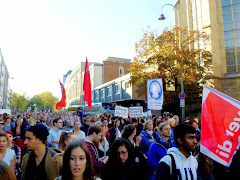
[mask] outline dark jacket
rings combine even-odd
[[[81,130],[85,133],[86,137],[88,133],[89,126],[85,124],[83,124],[80,129]]]
[[[25,134],[26,132],[24,127],[22,125],[20,128],[21,134],[20,135],[20,139],[24,140],[25,138]],[[16,134],[16,127],[15,127],[11,130],[13,133],[13,137],[14,137],[18,136]]]
[[[101,178],[104,180],[136,180],[145,180],[145,178],[146,177],[142,176],[142,172],[139,168],[139,166],[137,163],[133,162],[129,163],[124,164],[126,165],[117,164],[113,164],[107,163],[103,169]]]

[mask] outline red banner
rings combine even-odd
[[[85,70],[84,79],[83,86],[84,98],[84,102],[85,100],[88,104],[88,109],[91,109],[92,107],[91,89],[91,84],[90,75],[88,63],[87,56],[86,58]]]
[[[61,89],[62,94],[62,98],[61,99],[56,105],[56,109],[60,109],[66,106],[66,102],[65,104],[66,98],[66,94],[65,89],[62,83],[59,81]]]
[[[202,153],[208,156],[214,160],[224,165],[229,167],[231,163],[233,155],[234,155],[239,143],[238,138],[240,134],[240,102],[207,86],[204,86],[203,91],[202,113],[201,120],[201,137],[200,144],[201,142],[200,150]]]

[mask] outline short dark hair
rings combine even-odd
[[[36,138],[40,139],[42,141],[43,145],[47,139],[47,137],[49,134],[49,133],[46,126],[42,124],[38,123],[38,124],[31,126],[27,129],[27,131],[32,132],[35,137],[36,135]]]
[[[58,117],[53,120],[53,125],[56,125],[54,124],[59,122],[58,121],[62,118]]]
[[[196,131],[192,126],[185,124],[180,124],[176,126],[174,130],[174,140],[178,146],[179,144],[177,140],[179,138],[183,140],[184,140],[184,139],[187,133],[188,134],[195,134],[196,132]]]
[[[134,118],[131,118],[131,122],[133,123],[138,122],[138,119]]]
[[[89,117],[85,117],[84,120],[85,123],[87,119],[91,120],[91,118]]]
[[[94,124],[89,127],[87,135],[89,136],[95,132],[96,134],[100,134],[99,133],[103,131],[101,130],[103,130],[101,125],[97,124]]]

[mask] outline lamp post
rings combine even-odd
[[[181,83],[181,93],[184,93],[183,78],[183,64],[181,56],[181,48],[180,35],[180,31],[178,28],[179,43],[180,59],[180,67]],[[162,13],[163,8],[168,5],[169,6],[171,6],[176,10],[178,19],[178,24],[180,24],[179,19],[179,13],[177,9],[174,5],[170,4],[164,4],[161,9],[161,13],[159,18],[157,19],[161,20],[165,20],[166,19],[164,15]],[[185,117],[185,100],[183,99],[182,99],[184,103],[182,104],[181,105],[181,99],[180,102],[180,107],[182,107],[182,122],[184,121]]]

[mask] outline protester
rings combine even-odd
[[[65,122],[65,126],[61,129],[64,131],[71,131],[72,130],[71,123],[69,119],[66,119]]]
[[[11,149],[7,148],[8,141],[8,137],[6,132],[1,131],[0,134],[0,160],[3,160],[4,161],[11,167],[13,171],[15,170],[16,160],[16,156],[15,152]]]
[[[84,123],[83,120],[83,115],[81,107],[79,106],[77,111],[77,115],[80,119],[82,125]]]
[[[0,179],[3,180],[17,180],[13,170],[9,167],[7,163],[2,160],[0,160]]]
[[[99,141],[98,148],[99,158],[104,157],[102,156],[107,156],[109,148],[109,141],[108,143],[106,132],[105,133],[104,128],[101,136],[101,137]],[[98,121],[97,123],[96,121],[96,124],[100,124],[101,123],[98,123],[102,121]]]
[[[136,136],[138,136],[141,132],[143,130],[143,126],[140,122],[139,124],[139,120],[136,118],[131,118],[131,124],[132,124],[136,127],[137,133],[136,131]]]
[[[106,137],[109,142],[110,140],[110,131],[109,133],[110,128],[108,126],[108,119],[104,119],[102,120],[103,128],[103,133],[106,134]]]
[[[72,179],[72,180],[76,179],[83,180],[101,180],[100,178],[96,178],[95,175],[95,170],[94,170],[90,152],[89,151],[85,143],[81,140],[77,140],[71,143],[70,143],[65,152],[63,156],[63,166],[61,172],[62,176],[59,177],[54,180],[68,180]]]
[[[198,128],[198,124],[197,120],[190,120],[189,123],[189,125],[193,127],[196,131],[196,138],[199,143],[200,141],[201,130]]]
[[[156,140],[156,141],[151,144],[149,150],[147,163],[148,165],[148,176],[151,180],[154,173],[158,166],[160,160],[167,154],[167,150],[172,147],[177,147],[174,140],[171,139],[171,132],[172,134],[171,128],[168,122],[164,122],[159,125],[159,131],[160,135]]]
[[[69,144],[77,139],[77,137],[74,133],[74,132],[65,131],[61,133],[61,136],[59,142],[59,149],[63,151],[65,151],[66,148]]]
[[[37,125],[32,126],[27,129],[25,137],[26,137],[25,142],[26,146],[29,151],[23,158],[22,165],[22,180],[43,180],[47,179],[51,180],[54,179],[60,175],[60,171],[62,164],[62,154],[58,153],[57,153],[53,150],[45,146],[45,142],[49,133],[45,125],[39,124],[35,124]]]
[[[198,162],[199,175],[201,180],[213,180],[215,179],[212,173],[213,167],[212,161],[209,157],[205,155],[200,152],[200,143],[198,143],[196,147],[196,149],[194,153],[194,155]]]
[[[2,128],[3,131],[7,130],[11,130],[14,126],[15,125],[11,123],[11,121],[10,117],[7,117],[6,120],[5,124],[3,126],[3,130]]]
[[[149,146],[150,148],[151,143],[153,143],[159,136],[157,132],[153,129],[153,124],[152,120],[147,120],[144,124],[144,128],[140,134],[141,134],[142,138],[141,142],[140,143],[141,148],[142,148],[145,155],[148,156]]]
[[[15,139],[16,144],[22,149],[25,148],[24,142],[25,136],[25,130],[23,126],[21,126],[21,119],[18,118],[15,122],[15,126],[11,131],[13,132],[13,136]]]
[[[179,119],[178,115],[175,115],[172,117],[175,121],[175,126],[179,125]]]
[[[81,125],[80,120],[75,120],[77,121],[74,121],[73,131],[77,138],[78,139],[85,139],[85,137],[86,137],[84,132],[81,130],[80,129]]]
[[[85,134],[85,136],[87,136],[89,127],[90,127],[91,123],[91,118],[89,117],[85,117],[84,120],[84,124],[80,127],[80,131],[81,129]]]
[[[111,179],[118,180],[135,180],[133,179],[140,180],[145,178],[141,175],[142,172],[137,163],[135,163],[134,155],[133,154],[130,143],[125,139],[121,138],[120,138],[116,140],[115,140],[110,148],[108,161],[104,168],[102,172],[102,176],[101,176],[103,180],[113,180]]]
[[[176,126],[174,132],[174,139],[178,147],[179,148],[173,147],[168,150],[168,154],[166,155],[161,159],[156,171],[156,172],[153,177],[153,180],[182,179],[198,179],[198,163],[196,159],[192,154],[193,151],[195,151],[197,143],[196,136],[196,130],[192,127],[188,125],[184,124],[179,124],[181,125]]]
[[[4,123],[2,119],[1,118],[0,125],[0,131],[3,131],[3,127],[5,123]]]
[[[21,178],[21,163],[22,155],[20,147],[15,144],[13,140],[13,133],[10,131],[6,130],[5,132],[6,132],[8,137],[8,141],[7,148],[14,150],[14,151],[16,155],[16,162],[15,173],[17,177],[18,180],[22,179]]]
[[[49,131],[53,128],[54,128],[53,123],[53,118],[49,118],[49,129],[48,127]]]
[[[110,134],[110,144],[112,144],[114,140],[115,140],[121,137],[121,133],[119,127],[120,129],[120,120],[118,119],[116,119],[115,123],[114,121],[114,126],[110,128],[109,132]]]
[[[94,125],[91,125],[88,131],[88,134],[86,138],[85,137],[85,142],[89,150],[92,157],[94,167],[97,174],[99,176],[102,169],[106,163],[108,159],[108,156],[104,156],[101,158],[99,158],[98,149],[99,141],[102,135],[102,131],[103,131],[101,126],[97,124],[92,124]]]
[[[47,138],[48,142],[52,143],[56,148],[59,148],[59,142],[62,130],[60,130],[61,126],[62,128],[63,122],[61,118],[55,118],[53,121],[54,128],[52,128],[49,132],[49,136]]]
[[[93,115],[91,119],[92,124],[96,123],[97,122],[97,118],[96,115]]]
[[[176,124],[176,123],[175,119],[171,118],[168,120],[168,122],[171,128],[171,139],[174,139],[174,135],[173,131]]]

